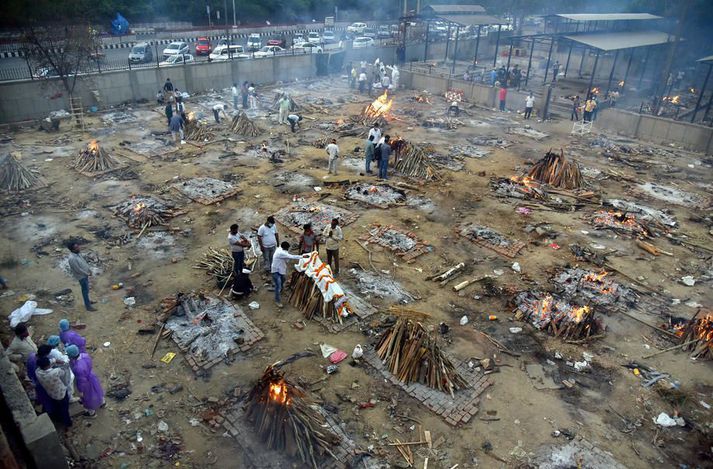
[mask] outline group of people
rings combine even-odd
[[[515,88],[519,91],[522,79],[522,71],[517,63],[513,68],[508,71],[504,66],[500,66],[500,68],[493,67],[489,74],[489,82],[492,87],[498,87],[496,86]],[[471,79],[470,74],[467,79],[464,74],[464,79],[469,80]]]
[[[302,116],[293,112],[292,106],[293,102],[289,95],[283,92],[278,100],[278,124],[289,124],[291,128],[292,133],[295,133],[299,125],[302,120]]]
[[[372,92],[375,86],[384,90],[396,89],[399,85],[400,77],[400,73],[396,65],[391,66],[387,66],[377,58],[369,71],[366,61],[361,61],[358,70],[356,65],[351,62],[347,64],[346,69],[349,79],[350,88],[358,87],[359,94],[367,92],[369,96],[372,96]]]
[[[377,123],[375,123],[369,131],[365,145],[365,170],[366,174],[374,174],[371,170],[371,163],[376,162],[378,166],[378,178],[384,180],[388,179],[388,170],[389,160],[393,151],[391,144],[391,140],[389,135],[382,135],[382,132]]]
[[[24,323],[17,324],[14,329],[15,336],[5,352],[16,368],[18,376],[29,381],[34,389],[34,400],[51,418],[67,427],[73,425],[69,411],[70,403],[79,402],[85,408],[84,416],[90,418],[95,417],[97,410],[105,405],[104,392],[99,379],[93,371],[92,359],[87,352],[86,339],[71,328],[70,322],[65,318],[59,321],[58,333],[48,337],[46,343],[37,346],[32,339],[31,329]]]
[[[337,218],[333,219],[320,236],[313,229],[311,223],[305,224],[297,246],[299,254],[290,254],[291,244],[286,241],[280,242],[280,238],[273,215],[269,216],[263,224],[257,229],[257,239],[262,255],[262,268],[265,275],[271,275],[275,303],[278,308],[282,308],[282,294],[287,278],[287,262],[291,260],[299,260],[305,255],[319,250],[322,241],[326,248],[327,262],[331,267],[333,275],[339,275],[339,249],[343,238],[343,234]],[[240,233],[238,224],[232,224],[228,236],[228,243],[234,261],[232,274],[234,278],[231,290],[231,294],[237,297],[244,297],[254,289],[249,278],[251,271],[245,268],[245,250],[252,248],[252,244],[246,235]]]
[[[574,96],[570,98],[572,101],[572,107],[570,119],[572,121],[579,121],[579,115],[580,109],[583,113],[583,122],[591,122],[596,120],[598,109],[598,99],[596,94],[592,94],[583,104],[579,95]]]
[[[236,112],[239,108],[238,103],[238,99],[241,98],[242,102],[242,109],[252,109],[257,108],[257,101],[258,103],[256,88],[255,84],[244,80],[239,89],[237,83],[234,82],[231,88],[231,94],[233,103],[233,107]]]

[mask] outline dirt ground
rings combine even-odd
[[[430,430],[436,446],[414,448],[416,467],[442,468],[495,467],[592,467],[711,467],[713,388],[712,365],[678,350],[642,358],[677,343],[617,310],[599,312],[608,330],[602,339],[570,344],[513,318],[515,292],[551,289],[552,274],[570,264],[599,272],[599,267],[575,259],[569,247],[575,243],[607,256],[615,281],[638,290],[639,306],[622,310],[655,327],[666,322],[669,315],[690,319],[700,306],[712,306],[711,179],[713,159],[672,147],[655,147],[644,142],[616,141],[648,152],[605,154],[591,143],[601,135],[572,136],[570,120],[528,121],[530,127],[549,135],[539,141],[507,130],[526,126],[519,112],[503,113],[468,105],[457,130],[427,129],[419,124],[426,117],[444,118],[445,98],[431,95],[429,104],[414,101],[415,90],[398,90],[386,132],[411,142],[432,144],[441,155],[474,136],[496,136],[512,143],[506,148],[491,148],[483,158],[456,158],[457,172],[436,166],[441,179],[427,182],[395,176],[388,183],[404,182],[408,195],[430,203],[381,209],[343,198],[344,187],[329,182],[374,180],[360,174],[363,140],[319,127],[358,114],[372,99],[354,93],[338,78],[286,86],[298,104],[325,97],[324,112],[307,113],[297,134],[276,124],[277,112],[260,112],[255,120],[265,133],[250,139],[228,133],[228,122],[210,126],[223,141],[207,145],[187,143],[171,154],[161,107],[148,104],[87,117],[87,131],[71,130],[66,122],[59,133],[47,133],[28,128],[8,129],[2,152],[21,151],[21,162],[43,176],[47,187],[3,197],[0,268],[12,291],[1,296],[0,305],[8,315],[30,295],[54,313],[31,319],[37,344],[56,332],[60,318],[83,323],[95,370],[105,387],[128,380],[132,392],[124,401],[110,398],[95,420],[76,417],[74,427],[63,436],[77,465],[102,467],[181,466],[252,467],[235,440],[221,428],[212,428],[202,417],[250,389],[267,365],[304,349],[318,353],[288,366],[287,375],[312,386],[315,398],[338,408],[338,417],[361,450],[371,452],[370,467],[406,467],[390,440],[418,441],[421,430]],[[360,217],[344,229],[341,282],[359,293],[352,268],[371,270],[393,280],[416,299],[407,307],[427,314],[430,327],[445,322],[451,329],[442,339],[447,352],[463,360],[492,359],[496,365],[476,418],[455,428],[364,366],[342,362],[337,373],[320,382],[328,362],[319,355],[319,343],[327,343],[350,353],[356,344],[370,345],[369,329],[387,316],[386,309],[399,300],[361,293],[380,312],[358,326],[333,335],[311,320],[301,330],[292,326],[303,317],[294,307],[275,308],[266,278],[252,273],[258,292],[238,302],[266,337],[230,364],[220,363],[203,376],[194,375],[171,339],[160,341],[152,358],[155,336],[136,332],[155,323],[160,299],[196,289],[218,296],[215,280],[193,267],[209,247],[224,248],[228,226],[234,222],[256,230],[265,217],[290,204],[295,194],[312,196],[317,186],[326,203],[351,210]],[[653,256],[637,247],[634,240],[607,230],[595,230],[588,221],[599,204],[561,196],[573,209],[559,210],[530,201],[496,197],[489,187],[490,178],[521,175],[550,148],[562,151],[585,167],[587,189],[606,198],[625,199],[669,212],[679,223],[665,236],[648,240],[670,255]],[[133,194],[156,195],[177,203],[187,213],[170,220],[170,230],[149,230],[141,236],[112,214],[111,207]],[[357,242],[372,223],[390,224],[414,233],[434,248],[408,264],[384,248],[371,244],[372,258]],[[99,311],[89,314],[82,309],[79,287],[59,266],[68,253],[62,244],[69,238],[84,238],[84,250],[100,260],[91,288]],[[232,181],[242,190],[237,196],[209,206],[191,202],[169,188],[174,179],[200,176]],[[465,221],[481,223],[527,245],[513,260],[456,236],[454,226]],[[96,178],[80,175],[68,166],[81,147],[94,138],[128,168]],[[443,287],[424,278],[463,261],[473,276],[492,275],[490,288],[479,282],[457,293],[451,287],[466,275]],[[337,137],[343,158],[338,177],[327,177],[326,151],[306,144],[320,137]],[[696,202],[654,198],[636,186],[647,181],[694,194]],[[229,98],[226,91],[188,99],[187,109],[212,121],[211,104]],[[671,376],[649,388],[626,365],[635,361]],[[560,389],[536,389],[524,368],[537,363]],[[263,141],[288,153],[280,164],[245,150]],[[685,427],[662,428],[653,422],[661,412],[684,417]],[[55,301],[55,293],[71,287],[74,303],[65,306]],[[155,146],[154,156],[129,149],[136,141]],[[591,353],[588,369],[577,371],[571,364]],[[483,331],[515,353],[502,352],[478,331]],[[269,108],[277,86],[260,90]],[[282,238],[294,243],[298,236],[278,224]],[[158,360],[170,351],[179,353],[169,365]],[[688,274],[697,280],[691,288],[680,281]],[[115,241],[129,232],[134,236],[126,245]],[[359,404],[372,400],[374,408],[359,409]],[[124,305],[126,296],[135,297],[135,306]],[[256,311],[246,307],[251,300],[261,304]],[[164,443],[167,438],[179,443],[174,450]],[[573,379],[573,387],[561,386],[562,379]],[[524,205],[532,210],[526,215],[515,210]],[[178,384],[183,388],[173,394],[165,390]],[[166,432],[157,430],[161,421],[169,425]]]

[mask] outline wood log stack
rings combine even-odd
[[[188,140],[204,142],[213,140],[215,137],[214,133],[211,130],[207,125],[202,123],[196,119],[191,119],[189,118],[185,125],[185,138]]]
[[[221,287],[229,280],[234,268],[234,260],[227,248],[217,249],[210,247],[207,252],[203,252],[203,256],[192,268],[203,270],[209,275],[215,278]]]
[[[569,161],[561,150],[559,155],[549,150],[543,158],[534,164],[529,173],[528,176],[540,182],[548,184],[554,187],[569,189],[574,189],[581,188],[585,182],[581,172],[577,161]]]
[[[690,352],[691,358],[713,358],[713,312],[707,312],[704,317],[696,318],[700,312],[685,326],[681,338],[683,345],[682,349]]]
[[[36,186],[40,186],[44,185],[38,176],[21,164],[14,154],[8,154],[0,158],[0,190],[15,192],[25,190]]]
[[[528,292],[523,292],[516,298],[517,308],[515,315],[515,320],[528,320],[535,328],[546,331],[554,336],[567,340],[579,340],[601,335],[604,331],[601,321],[595,318],[594,310],[587,306],[577,306],[546,293],[542,298]]]
[[[393,326],[384,333],[376,347],[376,353],[385,364],[389,371],[402,382],[407,383],[418,382],[433,388],[453,395],[454,391],[468,387],[464,379],[459,375],[449,358],[445,356],[438,343],[436,335],[427,331],[423,324],[406,317],[400,317]]]
[[[334,300],[326,302],[318,286],[309,276],[302,272],[294,271],[290,278],[290,283],[292,290],[289,299],[289,303],[300,310],[303,314],[305,318],[309,320],[316,316],[333,321],[335,323],[343,324],[343,319],[338,310]],[[351,310],[348,304],[346,304],[347,310]]]
[[[429,163],[427,154],[425,149],[417,145],[408,142],[402,139],[396,139],[391,142],[392,148],[396,156],[395,170],[407,177],[413,177],[426,180],[440,179],[439,175],[433,166]]]
[[[93,140],[86,145],[79,153],[77,157],[73,162],[72,167],[81,173],[88,174],[96,174],[109,172],[120,167],[120,163],[103,148],[99,145],[97,141]]]
[[[170,204],[154,197],[137,195],[132,197],[128,200],[114,206],[114,214],[127,222],[130,227],[144,230],[151,226],[167,225],[167,220],[183,213]]]
[[[283,373],[277,367],[270,365],[248,395],[245,406],[247,420],[251,422],[259,438],[272,450],[285,451],[290,457],[298,457],[303,463],[316,469],[324,464],[323,459],[327,455],[337,459],[330,449],[340,443],[341,439],[330,428],[324,417],[315,407],[315,403],[308,398],[305,391],[285,378]]]
[[[248,137],[255,137],[261,134],[262,130],[258,127],[255,124],[247,115],[245,112],[241,111],[238,115],[234,117],[232,121],[230,126],[230,130],[236,134]]]

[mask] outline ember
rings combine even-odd
[[[260,439],[271,449],[285,451],[292,457],[299,457],[302,462],[316,469],[323,465],[322,459],[327,455],[335,457],[330,448],[340,444],[340,439],[331,429],[315,403],[310,400],[303,389],[285,379],[284,374],[274,364],[267,367],[263,375],[250,392],[245,405],[247,418],[253,425]]]
[[[387,90],[385,90],[383,94],[374,100],[370,105],[366,107],[362,113],[363,117],[370,119],[387,116],[393,104],[393,99],[389,99]]]
[[[129,200],[114,206],[114,214],[126,221],[129,226],[133,228],[140,228],[144,229],[151,226],[166,225],[166,220],[182,214],[183,212],[176,210],[175,206],[169,203],[150,196],[145,196],[137,195],[131,197]]]
[[[562,150],[559,155],[550,151],[540,160],[534,164],[528,175],[530,177],[536,180],[550,185],[556,187],[568,189],[580,188],[584,182],[578,163],[575,161],[567,161]]]
[[[682,98],[678,95],[674,96],[664,96],[662,99],[663,102],[672,104],[676,105],[680,104],[681,99]]]
[[[606,211],[599,211],[594,214],[591,220],[592,225],[598,229],[610,229],[627,234],[634,235],[640,235],[649,237],[650,233],[646,226],[642,224],[634,214],[622,212]]]
[[[579,301],[598,306],[612,306],[617,303],[624,303],[628,306],[633,306],[638,300],[638,296],[631,290],[614,281],[605,270],[598,273],[578,268],[570,268],[563,271],[553,278],[553,282],[558,288],[558,292],[564,297],[570,300],[575,299]]]
[[[713,312],[706,312],[704,317],[698,318],[694,317],[688,324],[681,328],[681,338],[683,345],[683,350],[690,351],[691,358],[713,358]]]
[[[96,140],[91,140],[84,149],[80,150],[79,154],[72,164],[72,167],[82,174],[91,175],[96,175],[114,170],[120,167],[120,163],[115,158],[110,155],[100,146]]]
[[[589,306],[576,306],[548,294],[541,297],[528,292],[522,292],[516,298],[517,310],[515,318],[519,320],[526,320],[539,330],[545,330],[557,337],[573,340],[582,339],[603,333],[603,328],[600,321],[594,318],[594,314]]]
[[[529,177],[514,176],[510,178],[491,178],[490,183],[491,189],[497,194],[520,199],[547,199],[547,194],[541,184]]]

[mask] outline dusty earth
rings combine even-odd
[[[517,291],[550,289],[552,274],[570,264],[597,271],[599,267],[575,260],[568,246],[575,243],[607,256],[615,280],[638,291],[640,306],[620,309],[650,325],[664,324],[668,314],[689,319],[700,307],[713,305],[710,218],[712,159],[680,149],[623,141],[617,143],[648,150],[635,155],[616,150],[608,156],[591,143],[602,136],[571,137],[569,120],[529,121],[532,128],[549,135],[540,141],[506,130],[525,125],[519,112],[501,113],[469,105],[457,130],[424,129],[418,116],[443,118],[444,97],[430,96],[431,104],[415,102],[415,91],[399,90],[386,133],[417,143],[431,143],[442,154],[476,136],[498,136],[513,143],[506,148],[489,147],[482,158],[457,158],[458,172],[437,167],[441,179],[427,182],[395,176],[390,184],[406,183],[407,196],[419,202],[381,209],[343,198],[344,187],[328,182],[371,180],[361,175],[361,137],[340,137],[326,126],[359,113],[372,99],[354,94],[342,80],[330,79],[287,86],[297,104],[324,97],[334,104],[320,103],[324,112],[308,113],[298,134],[276,124],[276,112],[259,112],[255,121],[265,132],[248,140],[228,132],[226,123],[209,125],[222,140],[214,144],[189,143],[172,153],[161,107],[145,105],[89,117],[86,132],[64,128],[54,135],[27,128],[9,129],[1,152],[21,151],[23,164],[42,174],[47,187],[3,197],[0,260],[12,291],[3,294],[0,303],[7,315],[31,294],[54,314],[32,318],[36,343],[56,332],[59,318],[84,323],[95,370],[106,387],[129,382],[131,393],[124,401],[112,398],[94,421],[77,416],[74,427],[62,436],[76,465],[102,467],[181,466],[252,467],[233,438],[204,419],[250,389],[267,365],[298,351],[317,351],[323,342],[350,352],[356,344],[370,345],[369,330],[389,314],[378,313],[358,326],[333,335],[311,320],[296,328],[302,314],[291,306],[276,310],[265,279],[255,272],[251,278],[260,291],[238,303],[267,336],[252,349],[229,364],[220,363],[203,376],[195,376],[172,341],[162,340],[151,358],[155,336],[136,333],[155,324],[159,301],[180,291],[202,290],[217,296],[216,282],[193,266],[209,247],[224,247],[227,227],[235,222],[255,230],[266,217],[290,203],[294,194],[313,195],[317,186],[326,203],[349,209],[360,217],[344,229],[341,281],[358,293],[360,288],[350,268],[374,269],[409,294],[363,293],[361,297],[382,311],[411,295],[410,308],[427,314],[427,325],[449,324],[450,330],[442,339],[448,352],[463,360],[492,359],[496,365],[476,418],[456,429],[362,365],[340,364],[339,372],[323,380],[327,363],[319,354],[288,366],[287,375],[312,386],[314,397],[335,407],[346,431],[363,451],[370,451],[369,466],[405,467],[405,462],[389,441],[418,441],[422,429],[433,433],[434,448],[414,447],[415,467],[443,468],[536,466],[543,467],[711,467],[713,376],[710,363],[676,350],[644,360],[643,356],[678,343],[616,310],[600,312],[607,327],[606,337],[582,343],[566,343],[513,318],[512,298]],[[550,148],[561,149],[584,167],[588,189],[607,198],[621,198],[668,211],[679,221],[671,236],[694,244],[681,244],[663,236],[649,241],[670,254],[655,257],[638,248],[633,239],[594,228],[587,222],[599,204],[561,196],[573,209],[560,211],[529,201],[495,197],[489,186],[490,178],[521,175]],[[187,213],[170,220],[170,230],[149,230],[141,236],[112,214],[111,206],[133,194],[151,194],[170,199]],[[434,248],[409,264],[373,243],[371,260],[357,242],[374,221],[412,231]],[[84,312],[78,285],[62,269],[63,241],[81,237],[98,262],[91,289],[99,311]],[[194,203],[169,188],[175,179],[201,176],[234,182],[242,193],[211,206]],[[485,225],[527,245],[514,260],[455,236],[454,225],[465,220]],[[81,147],[93,138],[128,167],[95,179],[80,175],[67,166]],[[473,276],[492,275],[492,285],[477,283],[456,294],[451,287],[466,275],[443,287],[424,278],[463,261]],[[344,158],[339,176],[326,178],[326,153],[307,142],[336,135]],[[655,183],[695,194],[697,203],[650,196],[638,183]],[[227,90],[189,99],[186,107],[212,122],[211,105],[228,96]],[[671,376],[649,388],[625,364],[636,361]],[[247,150],[264,141],[288,153],[278,165]],[[555,389],[535,389],[524,367],[539,363]],[[683,416],[686,427],[661,428],[652,421],[662,412]],[[60,305],[53,294],[71,287],[74,304]],[[477,331],[485,332],[515,353],[505,354]],[[577,372],[571,365],[591,353],[589,368]],[[270,107],[276,87],[261,90],[265,107]],[[171,350],[179,355],[167,365],[158,360]],[[283,240],[296,241],[296,235],[279,225]],[[698,280],[691,288],[679,280],[687,274]],[[376,406],[359,410],[359,404],[372,400]],[[262,305],[255,311],[246,306],[253,299]],[[124,305],[126,296],[135,297],[135,306]],[[523,205],[532,210],[525,215],[515,211]],[[516,260],[522,268],[519,273],[510,267]],[[179,445],[159,444],[168,437]],[[168,425],[168,431],[158,431],[160,421]],[[131,232],[128,243],[116,242]]]

